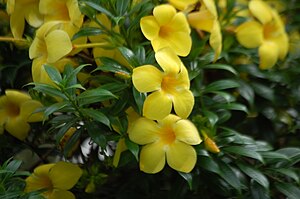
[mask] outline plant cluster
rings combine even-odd
[[[220,198],[262,199],[275,198],[299,199],[300,193],[300,139],[300,24],[299,12],[300,4],[296,1],[270,0],[0,0],[0,198],[7,199],[24,198],[28,199],[119,198],[201,198],[205,199]]]

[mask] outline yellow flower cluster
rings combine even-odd
[[[140,22],[142,31],[146,38],[151,41],[152,46],[155,52],[155,57],[161,69],[151,65],[144,65],[133,69],[132,79],[134,87],[140,92],[149,93],[143,105],[143,116],[134,122],[128,132],[130,139],[134,142],[143,146],[140,155],[140,169],[147,173],[156,173],[162,170],[166,162],[173,169],[183,172],[190,172],[195,166],[197,157],[196,152],[192,146],[200,143],[201,141],[198,131],[194,125],[186,119],[190,114],[194,105],[194,97],[190,89],[190,82],[187,70],[177,55],[183,56],[187,56],[191,49],[191,45],[190,28],[186,16],[181,12],[177,12],[175,8],[171,5],[166,4],[155,7],[153,11],[153,16],[147,16],[142,18]],[[178,116],[171,114],[173,108]]]
[[[10,23],[13,36],[20,39],[23,35],[25,20],[32,26],[38,28],[36,35],[29,49],[29,55],[32,60],[33,58],[32,69],[32,76],[34,81],[51,84],[51,80],[44,69],[43,64],[50,64],[56,67],[61,71],[63,70],[65,64],[69,63],[74,64],[74,63],[70,58],[66,58],[67,55],[72,54],[73,44],[82,43],[86,43],[86,38],[82,38],[72,41],[70,40],[74,34],[79,31],[83,23],[83,16],[79,9],[77,0],[7,0],[7,10],[10,15]]]
[[[260,56],[260,62],[259,67],[262,69],[268,69],[273,67],[276,63],[278,59],[283,60],[286,56],[288,52],[289,46],[288,36],[285,30],[284,24],[279,15],[277,11],[269,5],[263,1],[259,0],[251,0],[248,5],[250,12],[252,16],[249,20],[237,27],[236,31],[237,39],[241,45],[247,48],[258,48],[259,58]]]

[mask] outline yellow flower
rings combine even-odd
[[[32,100],[30,96],[22,92],[15,90],[6,90],[5,93],[6,95],[0,97],[0,129],[5,130],[15,137],[20,140],[24,140],[27,136],[29,132],[30,128],[29,122],[35,122],[43,120],[43,113],[33,113],[36,109],[42,107],[41,103],[35,100]],[[0,133],[4,133],[3,132],[0,131]]]
[[[38,27],[42,25],[43,21],[43,16],[40,14],[38,6],[39,6],[39,0],[8,0],[7,3],[7,11],[10,16],[10,25],[12,33],[15,38],[22,38],[22,36],[24,31],[25,23],[25,19],[31,26],[35,27]]]
[[[169,48],[165,48],[158,51],[155,55],[157,61],[163,70],[162,71],[151,65],[145,65],[138,67],[133,70],[132,79],[134,85],[136,89],[140,92],[152,92],[146,99],[143,106],[143,116],[144,116],[150,119],[162,119],[168,115],[169,115],[172,109],[172,104],[177,115],[183,118],[187,118],[191,112],[194,104],[194,98],[192,93],[189,89],[190,83],[187,70],[181,61],[175,53]]]
[[[40,11],[44,16],[44,18],[45,22],[54,21],[68,21],[72,23],[74,25],[79,28],[82,26],[84,16],[81,13],[79,9],[78,2],[77,0],[41,0],[39,5],[39,9]]]
[[[194,168],[197,157],[195,149],[191,145],[196,145],[200,143],[201,139],[195,126],[189,120],[183,119],[177,116],[170,114],[162,120],[155,121],[142,117],[135,122],[129,132],[129,138],[134,142],[143,146],[140,153],[140,169],[147,173],[156,173],[162,170],[165,165],[165,161],[172,168],[178,171],[188,173]]]
[[[72,188],[78,181],[82,174],[82,170],[77,166],[71,163],[65,162],[57,162],[59,163],[41,165],[34,169],[34,173],[30,176],[26,178],[26,185],[25,192],[38,191],[36,190],[47,189],[42,194],[45,198],[50,199],[75,199],[75,196],[68,190]]]
[[[51,81],[48,75],[44,69],[43,64],[57,65],[57,68],[63,68],[62,64],[65,64],[69,62],[69,59],[62,59],[71,52],[73,48],[69,33],[60,28],[64,27],[62,23],[56,21],[54,22],[49,22],[44,24],[37,30],[36,35],[30,47],[29,52],[29,58],[34,59],[32,65],[32,74],[34,82],[51,83]]]
[[[209,41],[210,45],[213,49],[215,52],[215,60],[218,58],[222,50],[222,36],[221,31],[220,24],[218,20],[218,16],[216,8],[216,6],[213,0],[201,0],[201,6],[198,11],[188,14],[188,20],[191,27],[204,31],[211,33]]]
[[[88,37],[91,42],[94,43],[108,42],[109,46],[108,47],[110,48],[103,48],[97,47],[93,48],[93,55],[95,59],[95,61],[98,66],[101,65],[100,57],[106,57],[111,58],[117,61],[121,64],[125,66],[130,67],[128,63],[125,58],[124,58],[120,52],[112,42],[110,38],[110,35],[106,34],[105,31],[112,31],[116,33],[119,33],[119,28],[118,26],[112,27],[111,21],[108,18],[105,14],[101,13],[96,16],[97,20],[105,27],[103,28],[98,24],[94,21],[91,21],[89,24],[90,27],[93,27],[101,29],[104,31],[103,34],[101,34],[94,36],[90,36]]]
[[[249,8],[254,17],[259,21],[251,20],[246,22],[242,24],[236,29],[236,33],[237,39],[241,45],[247,48],[255,48],[259,47],[258,51],[260,59],[260,63],[259,65],[261,69],[268,69],[274,66],[278,59],[282,60],[285,58],[289,48],[288,37],[285,31],[283,22],[277,12],[262,1],[258,0],[252,0],[249,4]]]
[[[155,52],[162,48],[169,47],[174,50],[175,53],[180,56],[186,56],[190,53],[192,43],[190,35],[190,28],[188,24],[187,20],[185,16],[181,11],[177,13],[175,8],[173,6],[164,4],[166,5],[160,5],[155,7],[153,11],[153,16],[147,16],[142,18],[140,22],[142,32],[147,39],[150,40]]]

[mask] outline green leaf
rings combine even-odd
[[[119,16],[121,16],[125,14],[130,4],[130,0],[118,0],[116,3],[116,10]]]
[[[32,84],[36,86],[33,89],[48,95],[54,97],[59,97],[64,99],[68,99],[62,92],[62,91],[50,85],[38,83],[34,83]]]
[[[19,168],[21,166],[22,162],[21,160],[14,160],[10,161],[6,167],[6,169],[12,172],[16,172]]]
[[[60,83],[62,80],[61,74],[60,73],[56,67],[53,67],[47,64],[44,64],[43,66],[50,78],[54,83],[59,84],[60,84]]]
[[[85,4],[98,11],[102,13],[103,13],[111,18],[111,19],[115,17],[112,13],[105,8],[98,4],[88,1],[81,1],[81,4]]]
[[[234,74],[235,75],[237,75],[237,72],[232,66],[223,64],[209,64],[211,65],[206,65],[201,68],[206,69],[220,69],[228,71]]]
[[[130,73],[128,69],[127,68],[123,66],[115,60],[107,57],[102,57],[100,58],[102,63],[101,66],[97,67],[93,72],[100,70],[106,72],[120,73],[128,76],[129,77],[130,77]]]
[[[278,159],[276,160],[277,162],[279,158],[280,159],[289,160],[289,158],[285,155],[277,152],[271,151],[267,151],[263,152],[260,152],[260,153],[264,159]]]
[[[92,122],[88,122],[86,126],[89,136],[91,137],[94,142],[102,148],[106,148],[107,142],[105,135],[102,134],[100,130],[99,132],[99,127],[96,123]]]
[[[125,143],[130,152],[133,154],[137,161],[139,160],[138,153],[139,155],[139,147],[138,145],[127,138],[125,139]]]
[[[272,168],[270,169],[272,174],[273,172],[274,174],[274,171],[289,177],[295,180],[298,184],[300,183],[299,176],[296,172],[297,171],[292,170],[292,168]]]
[[[199,156],[198,159],[197,164],[204,169],[211,172],[215,173],[220,174],[221,171],[219,166],[211,157],[207,156]]]
[[[89,117],[109,127],[110,127],[110,122],[107,116],[98,110],[92,109],[80,109],[80,110],[85,117]]]
[[[261,155],[254,150],[250,148],[248,148],[245,146],[231,146],[227,147],[223,147],[222,150],[223,151],[229,152],[230,153],[239,155],[252,158],[258,160],[263,163],[264,161]]]
[[[193,182],[193,177],[191,173],[188,173],[178,172],[181,177],[188,183],[190,190],[192,190]]]
[[[59,129],[55,136],[56,141],[56,145],[58,145],[65,134],[71,127],[75,126],[76,122],[77,122],[77,118],[70,120],[63,124],[63,126],[59,126],[56,128],[60,128]]]
[[[246,106],[242,104],[235,103],[231,103],[227,104],[228,103],[224,104],[217,104],[213,107],[219,109],[234,110],[242,111],[246,113],[248,113],[248,110]]]
[[[212,82],[212,83],[205,87],[204,92],[209,92],[223,90],[232,88],[236,88],[240,86],[239,85],[235,80],[229,79],[223,79],[225,80],[220,80]]]
[[[208,119],[211,125],[212,126],[213,126],[217,123],[219,119],[218,115],[213,112],[209,111],[203,110],[204,117],[205,115]]]
[[[101,85],[100,88],[107,90],[113,93],[116,93],[121,91],[127,88],[128,86],[127,84],[119,82],[115,82],[113,83],[109,83]]]
[[[242,184],[233,169],[230,165],[222,161],[219,161],[218,164],[220,168],[220,172],[219,174],[227,183],[240,192],[241,188],[242,188]]]
[[[118,47],[119,50],[123,56],[129,63],[131,66],[136,67],[140,65],[137,59],[135,54],[129,49],[125,47]]]
[[[247,100],[250,105],[253,105],[254,101],[254,98],[255,96],[253,88],[248,84],[245,82],[241,80],[239,80],[239,83],[240,87],[238,89],[239,92],[242,97]]]
[[[67,87],[73,86],[73,85],[77,83],[77,74],[85,67],[91,65],[89,64],[84,64],[79,66],[74,69],[74,68],[68,65],[66,66],[63,74],[64,76],[64,86]]]
[[[237,164],[240,169],[247,175],[261,185],[266,189],[269,189],[269,182],[265,175],[263,174],[258,170],[253,168],[240,163]]]
[[[251,194],[253,199],[270,199],[269,192],[269,190],[267,190],[262,186],[255,181],[253,179],[250,184],[251,188]]]
[[[292,183],[275,183],[275,187],[282,193],[290,199],[299,199],[300,193],[300,191],[299,187],[294,186]]]
[[[70,102],[68,101],[62,101],[64,102],[59,102],[51,105],[46,108],[44,112],[45,118],[49,118],[47,117],[55,112],[59,111],[68,106],[70,106]]]
[[[273,101],[275,100],[275,97],[274,90],[268,86],[255,82],[251,82],[251,84],[253,88],[255,93],[264,98],[268,100]]]
[[[144,102],[146,98],[146,95],[143,93],[138,92],[135,87],[132,87],[133,91],[134,100],[135,100],[138,110],[138,112],[141,116],[142,115],[142,111]]]
[[[73,35],[72,40],[72,41],[80,37],[89,36],[93,36],[103,34],[103,30],[100,29],[95,27],[84,27],[80,29],[77,33]]]
[[[82,93],[78,96],[77,97],[78,102],[79,106],[81,106],[98,102],[100,102],[111,99],[116,98],[117,98],[116,96],[109,91],[101,88],[97,88],[95,89],[87,90]]]

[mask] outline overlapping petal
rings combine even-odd
[[[75,199],[75,198],[74,194],[69,191],[61,190],[54,190],[50,196],[49,199]]]
[[[263,41],[264,37],[263,33],[263,29],[262,25],[258,22],[254,21],[248,21],[239,26],[236,31],[237,41],[238,39],[239,43],[247,48],[255,48],[261,45]]]
[[[201,139],[198,132],[197,128],[195,127],[193,123],[188,120],[180,120],[176,122],[174,126],[174,132],[176,136],[176,139],[187,144],[191,145],[195,145],[200,144],[202,140]]]
[[[159,129],[156,123],[156,122],[146,118],[140,118],[134,122],[133,125],[128,134],[129,134],[130,141],[131,140],[136,143],[142,145],[149,144],[154,142],[158,140],[159,138],[157,134],[158,131],[159,133]]]
[[[5,125],[5,129],[12,135],[20,140],[24,140],[28,135],[30,128],[30,126],[24,118],[18,117],[13,117],[15,118],[10,118],[6,121]]]
[[[179,73],[181,69],[181,65],[182,65],[181,61],[171,48],[164,48],[160,50],[155,54],[155,56],[156,60],[161,67],[165,72],[166,73]]]
[[[265,24],[271,21],[273,17],[272,14],[272,12],[270,8],[266,3],[261,0],[251,0],[249,3],[249,9],[254,16],[263,24]]]
[[[179,10],[184,10],[193,5],[197,3],[199,1],[197,0],[184,0],[186,1],[178,0],[169,0],[169,3],[173,5],[173,6]]]
[[[141,170],[147,173],[156,173],[162,170],[165,165],[165,152],[164,147],[161,142],[154,142],[143,147],[140,153],[140,170]]]
[[[196,163],[197,157],[195,149],[191,146],[184,143],[183,142],[175,141],[176,142],[172,143],[166,151],[166,157],[168,165],[172,168],[178,171],[188,173],[193,169]]]
[[[162,77],[162,72],[155,67],[151,65],[146,65],[135,68],[133,71],[132,80],[135,87],[139,92],[150,92],[158,90],[161,88],[161,84],[163,76]]]
[[[152,40],[156,38],[158,36],[160,27],[159,26],[158,22],[154,19],[156,18],[152,16],[145,16],[147,17],[143,17],[140,22],[141,29],[144,35],[148,40]]]
[[[180,92],[174,92],[173,95],[173,103],[176,114],[182,118],[187,118],[190,114],[193,108],[194,104],[194,97],[191,91],[189,90],[183,90]]]
[[[154,8],[153,13],[154,16],[159,25],[162,26],[167,24],[172,20],[176,13],[176,9],[172,6],[167,4],[162,4],[164,5],[157,6]]]
[[[156,91],[148,96],[145,101],[143,107],[143,115],[148,118],[157,120],[162,119],[168,115],[171,111],[172,107],[172,97],[170,96],[166,93],[162,91]]]
[[[278,59],[279,51],[279,47],[273,42],[264,42],[259,48],[259,52],[260,62],[259,67],[262,69],[268,69],[274,66]]]

